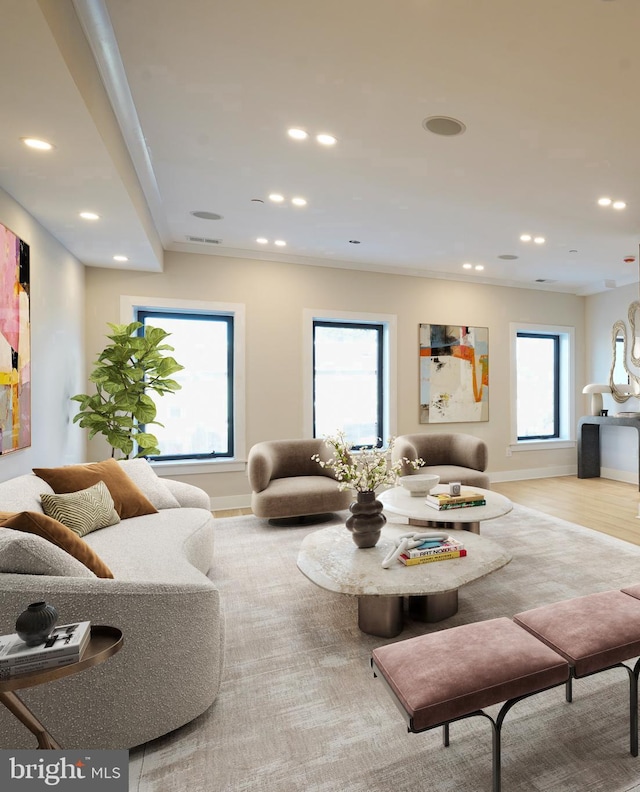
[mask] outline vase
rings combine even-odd
[[[346,527],[351,532],[354,543],[360,548],[369,548],[375,546],[380,537],[382,528],[386,522],[386,517],[383,513],[383,504],[377,500],[374,491],[357,492],[357,500],[351,503],[349,507],[351,514],[346,521]]]
[[[35,646],[45,641],[51,633],[58,619],[58,614],[56,608],[43,601],[30,604],[18,617],[16,621],[16,631],[20,639],[24,641],[27,646]]]

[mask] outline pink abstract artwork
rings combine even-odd
[[[31,369],[30,328],[30,273],[29,246],[0,223],[0,454],[31,446]]]

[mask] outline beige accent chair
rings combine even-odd
[[[397,437],[393,450],[394,461],[405,457],[410,460],[423,459],[426,464],[415,471],[407,464],[403,465],[402,475],[409,475],[413,473],[432,473],[440,476],[440,483],[448,483],[452,481],[458,481],[464,485],[490,489],[490,478],[485,472],[488,462],[488,449],[484,441],[472,435],[461,433],[417,433]]]
[[[335,512],[346,509],[354,498],[350,490],[340,491],[331,470],[321,466],[310,458],[316,453],[326,461],[333,455],[322,439],[292,439],[260,442],[251,448],[248,459],[248,478],[253,491],[251,504],[254,515],[264,519],[281,520],[288,518],[299,518],[300,523],[307,517]]]

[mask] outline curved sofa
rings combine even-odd
[[[57,607],[60,624],[82,620],[119,627],[125,637],[121,651],[100,665],[64,679],[18,693],[64,748],[126,749],[158,737],[192,720],[210,707],[219,690],[223,665],[224,630],[219,591],[207,574],[213,562],[213,522],[209,498],[204,491],[181,482],[161,479],[177,501],[179,508],[159,508],[158,513],[132,517],[83,537],[114,574],[113,580],[89,576],[0,573],[0,634],[13,633],[17,616],[29,603],[43,599]],[[36,475],[24,475],[0,484],[0,509],[6,511],[42,511],[39,494],[54,491]],[[34,737],[4,707],[0,707],[0,748],[36,748]]]

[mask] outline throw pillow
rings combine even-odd
[[[95,574],[82,563],[65,551],[40,536],[10,529],[0,530],[0,572],[18,574],[95,578]]]
[[[99,481],[104,481],[113,499],[115,508],[122,520],[146,514],[158,513],[156,509],[129,477],[115,459],[107,459],[102,462],[83,465],[73,465],[56,468],[33,468],[34,474],[48,483],[56,493],[61,494],[79,491],[95,484]]]
[[[118,460],[118,463],[156,509],[179,508],[180,503],[160,477],[155,472],[148,460],[141,458],[127,460]]]
[[[65,494],[41,494],[42,507],[46,515],[52,517],[65,525],[81,538],[91,532],[120,522],[120,518],[114,507],[114,502],[105,483],[101,481],[95,485],[77,492]]]
[[[26,511],[11,515],[0,513],[0,527],[31,533],[42,537],[68,553],[82,563],[99,577],[104,578],[113,578],[112,572],[86,542],[63,524],[48,516],[39,512],[30,512]]]

